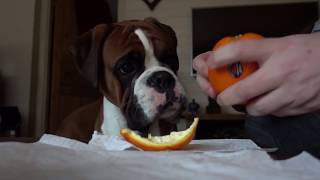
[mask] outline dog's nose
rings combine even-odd
[[[160,93],[163,93],[168,90],[172,90],[174,88],[175,84],[175,80],[174,78],[169,72],[165,71],[157,71],[159,72],[155,72],[148,78],[147,83],[148,86],[153,88]]]

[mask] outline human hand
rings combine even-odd
[[[320,46],[320,33],[314,33],[315,34],[294,35],[281,38],[266,38],[262,40],[242,40],[234,42],[214,52],[206,52],[196,57],[193,62],[194,68],[198,71],[197,80],[200,86],[210,97],[215,98],[220,105],[232,105],[243,104],[247,102],[246,107],[248,113],[255,116],[270,114],[278,116],[285,116],[296,115],[305,113],[315,111],[320,109],[320,50],[318,50]],[[244,80],[238,82],[219,94],[217,97],[207,79],[208,68],[215,68],[240,61],[244,63],[255,61],[259,64],[259,69]]]

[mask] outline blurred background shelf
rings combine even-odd
[[[39,139],[27,137],[0,137],[0,142],[18,142],[31,143],[35,142]]]

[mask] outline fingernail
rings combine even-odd
[[[208,59],[207,63],[210,68],[218,68],[219,66],[219,65],[216,60],[216,56],[213,52],[208,58]]]
[[[194,69],[197,69],[198,63],[196,60],[197,59],[194,59],[192,64]]]
[[[219,95],[217,98],[217,103],[221,106],[225,106],[223,102],[223,99],[222,101]]]

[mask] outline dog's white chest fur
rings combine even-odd
[[[121,111],[120,108],[111,103],[109,100],[104,97],[103,100],[103,121],[101,129],[103,134],[108,135],[119,135],[122,128],[126,128],[127,126],[126,120]]]

